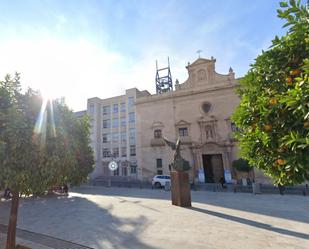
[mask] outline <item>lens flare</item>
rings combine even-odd
[[[49,124],[50,126],[50,130],[51,137],[56,137],[56,129],[55,125],[54,116],[53,102],[51,99],[45,98],[44,97],[39,114],[37,118],[36,123],[34,129],[34,138],[38,141],[42,147],[46,144],[47,128]],[[48,113],[48,105],[49,107],[49,116]]]

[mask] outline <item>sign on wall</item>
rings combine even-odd
[[[232,183],[232,179],[231,172],[229,169],[225,169],[224,172],[225,182],[228,183]]]
[[[204,183],[205,183],[205,178],[204,169],[202,168],[200,168],[198,174],[198,176],[199,182]]]

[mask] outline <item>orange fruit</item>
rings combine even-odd
[[[292,85],[293,81],[292,77],[287,77],[286,80],[287,85],[290,85],[288,86]]]
[[[291,83],[293,81],[292,77],[287,77],[286,80],[287,83]]]
[[[279,158],[279,159],[276,160],[276,163],[279,165],[284,165],[286,163],[284,159]]]
[[[271,131],[272,129],[272,125],[268,124],[266,125],[264,125],[264,127],[265,131]]]
[[[304,127],[309,127],[309,121],[305,121],[304,123]]]
[[[298,75],[302,72],[298,69],[295,69],[291,71],[291,75],[294,76]]]
[[[270,99],[269,103],[272,105],[276,105],[278,102],[276,98],[271,98],[273,99]]]

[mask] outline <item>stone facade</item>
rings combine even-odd
[[[136,141],[136,115],[135,104],[136,98],[140,96],[149,95],[148,91],[140,91],[135,88],[127,89],[124,95],[114,97],[105,99],[95,98],[88,99],[87,108],[87,113],[90,117],[91,127],[91,145],[94,151],[95,164],[95,168],[91,175],[91,178],[95,178],[105,176],[129,177],[136,178],[138,173],[137,168]],[[109,162],[113,160],[117,162],[119,168],[115,171],[110,171],[108,167]]]
[[[216,60],[214,58],[208,59],[199,58],[193,63],[187,66],[189,77],[184,83],[180,84],[176,80],[175,90],[165,93],[146,96],[142,96],[136,99],[136,117],[137,121],[136,125],[137,145],[137,163],[141,169],[141,173],[139,178],[148,180],[157,174],[170,174],[169,164],[172,162],[172,151],[164,143],[163,136],[169,140],[174,141],[179,137],[183,145],[181,153],[185,159],[189,161],[192,168],[190,172],[191,179],[197,179],[198,172],[202,172],[206,182],[219,182],[224,176],[224,172],[233,174],[231,167],[232,161],[237,158],[237,148],[232,136],[232,133],[236,127],[231,121],[230,118],[235,108],[239,102],[239,98],[235,91],[238,85],[233,71],[230,67],[228,74],[224,75],[215,72],[215,64]]]

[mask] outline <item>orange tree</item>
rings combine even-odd
[[[265,174],[273,178],[276,184],[289,185],[301,183],[309,179],[309,52],[309,16],[308,7],[292,0],[288,2],[281,2],[277,17],[285,19],[284,27],[288,27],[287,33],[280,38],[276,37],[272,42],[272,46],[258,56],[248,72],[240,81],[239,93],[241,100],[232,118],[240,130],[236,135],[239,143],[241,156],[249,161],[250,165],[263,170]]]
[[[33,193],[40,193],[45,191],[54,186],[61,185],[65,183],[69,183],[73,185],[79,184],[86,179],[88,175],[93,169],[93,153],[90,147],[90,130],[89,124],[86,119],[77,119],[72,112],[63,103],[56,101],[43,101],[39,94],[32,90],[28,90],[25,94],[21,93],[18,73],[13,79],[7,75],[4,81],[0,81],[0,182],[2,186],[10,188],[13,195],[7,237],[7,242],[6,249],[11,249],[15,248],[16,227],[19,197],[22,195],[29,195]]]

